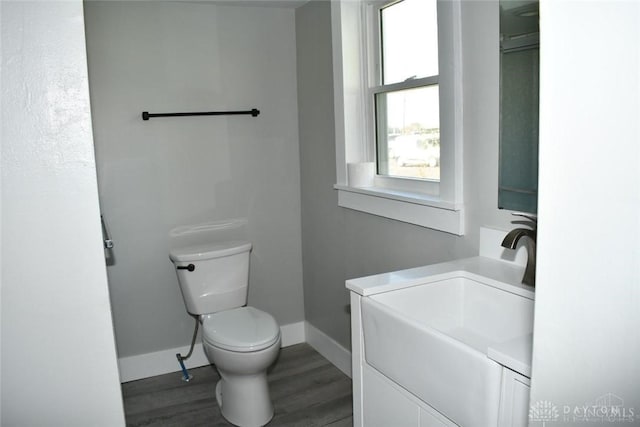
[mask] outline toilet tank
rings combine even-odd
[[[246,305],[247,301],[249,266],[249,256],[252,246],[250,242],[242,241],[230,241],[173,249],[170,253],[170,259],[175,265],[179,283],[185,304],[188,312],[195,315],[208,314],[239,307]]]

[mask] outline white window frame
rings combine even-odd
[[[336,123],[336,159],[338,202],[340,206],[447,232],[458,235],[464,235],[464,222],[462,160],[462,69],[460,0],[438,0],[439,67],[438,81],[440,92],[441,177],[440,182],[375,175],[370,186],[357,188],[348,184],[347,163],[375,162],[375,123],[372,93],[379,89],[378,59],[379,55],[378,12],[380,6],[391,2],[360,0],[332,0],[332,21],[335,119]],[[423,86],[428,78],[408,81],[385,86],[394,90]]]
[[[375,95],[383,93],[392,93],[397,91],[404,90],[427,87],[433,85],[438,84],[438,76],[432,76],[398,83],[374,86],[368,89],[368,109],[371,118],[373,129],[372,146],[377,165],[377,138],[375,102]],[[437,196],[439,195],[440,180],[406,178],[397,176],[376,174],[374,180],[375,186],[385,188],[409,191]]]
[[[372,131],[370,138],[374,159],[377,167],[378,161],[377,133],[376,122],[375,95],[382,93],[391,93],[403,90],[420,88],[439,84],[439,75],[425,77],[386,84],[382,81],[383,69],[382,53],[381,16],[382,9],[403,0],[364,0],[365,55],[367,59],[367,79],[365,83],[368,87],[365,103],[367,108],[367,119],[371,122],[366,124]],[[439,192],[439,180],[418,179],[376,174],[374,179],[375,187],[419,193],[438,196]]]

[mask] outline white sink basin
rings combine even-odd
[[[465,277],[454,277],[369,296],[362,299],[362,314],[365,356],[366,362],[399,384],[457,424],[464,426],[497,426],[502,366],[487,357],[489,348],[532,333],[534,301],[528,297],[509,292],[509,285],[497,286],[495,281],[482,282]]]

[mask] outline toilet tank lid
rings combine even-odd
[[[176,248],[170,251],[170,260],[179,262],[194,261],[210,259],[222,257],[250,251],[253,245],[250,242],[238,240],[233,241],[217,242],[192,246],[180,248]]]

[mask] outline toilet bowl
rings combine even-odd
[[[270,421],[274,413],[268,390],[266,370],[278,357],[281,340],[279,327],[271,315],[252,307],[243,307],[208,315],[202,316],[204,350],[210,362],[216,366],[220,374],[221,378],[216,387],[216,400],[225,419],[238,426],[263,426]]]
[[[216,399],[223,417],[233,424],[241,426],[261,426],[267,424],[273,416],[273,406],[269,397],[266,370],[277,359],[280,348],[280,329],[273,318],[268,314],[253,307],[243,307],[202,317],[204,351],[208,358],[218,369],[220,380],[216,386]]]
[[[266,425],[273,418],[274,411],[269,394],[266,372],[268,367],[277,359],[281,343],[280,328],[272,315],[253,307],[246,306],[247,298],[250,242],[232,241],[171,250],[170,258],[175,265],[179,283],[187,311],[199,316],[202,327],[203,346],[209,361],[217,367],[221,378],[216,386],[215,395],[223,417],[233,424],[242,427],[256,427]]]

